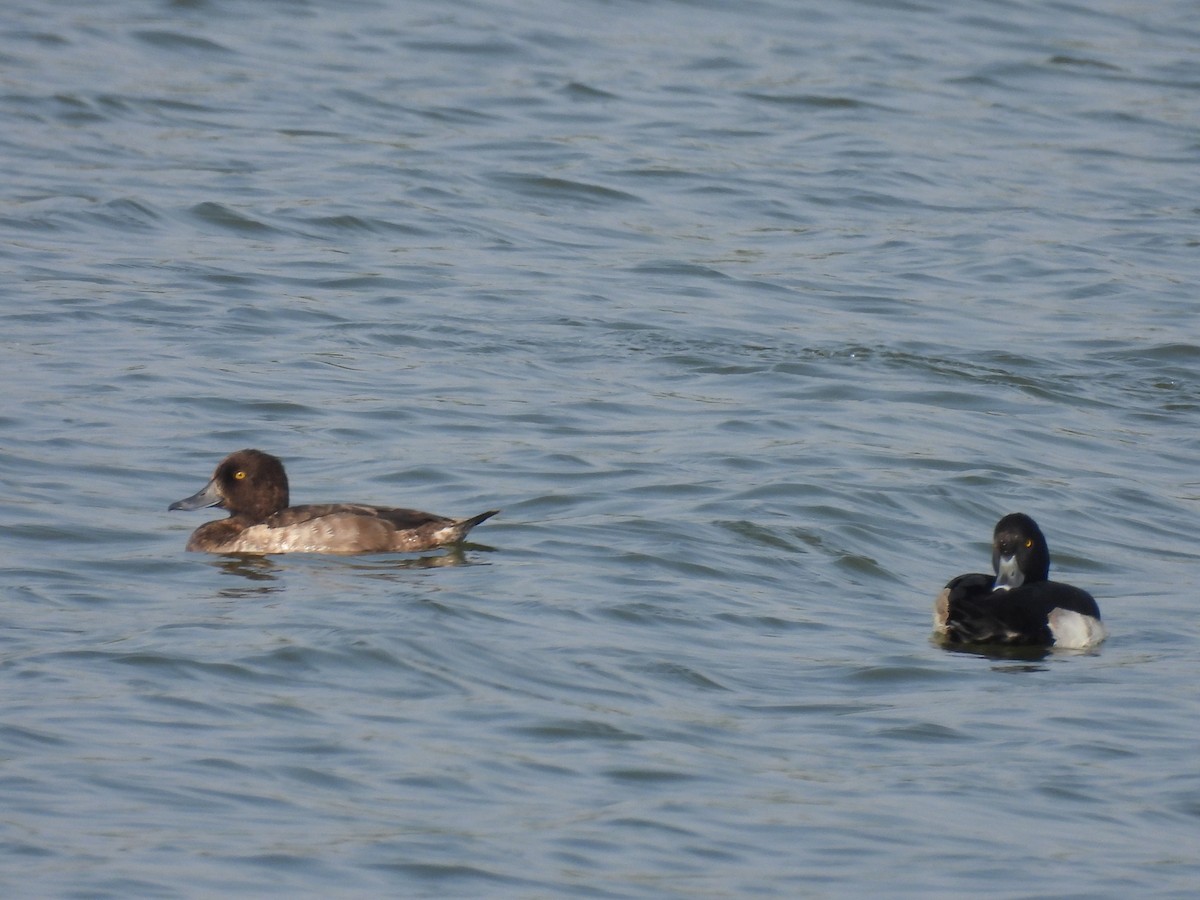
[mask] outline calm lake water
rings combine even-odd
[[[1200,23],[1193,3],[843,2],[613,0],[16,2],[0,11],[0,273],[0,474],[0,888],[5,897],[1192,897],[1200,880],[1200,629],[1195,585],[1200,407]],[[165,511],[201,486],[223,454],[253,445],[286,459],[296,503],[350,499],[465,515],[501,506],[460,555],[222,558],[184,552],[187,534],[211,514]],[[1096,594],[1113,637],[1096,652],[988,656],[930,642],[931,598],[951,575],[987,568],[994,521],[1020,509],[1047,531],[1057,576]]]

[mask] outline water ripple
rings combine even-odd
[[[1199,348],[1192,327],[1196,283],[1195,16],[1176,0],[1148,8],[968,4],[948,12],[919,3],[640,2],[633,18],[611,4],[443,3],[43,5],[15,2],[0,30],[7,189],[0,198],[0,264],[5,270],[0,528],[5,823],[0,878],[43,896],[403,895],[608,896],[960,895],[1070,883],[1079,894],[1191,894],[1200,875],[1191,852],[1197,713],[1192,682]],[[198,521],[164,511],[240,446],[260,446],[286,458],[296,502],[351,500],[462,514],[502,506],[476,541],[454,551],[359,558],[211,558],[182,549]],[[1094,653],[951,648],[930,640],[931,598],[950,575],[988,566],[991,524],[1016,508],[1035,515],[1052,541],[1055,574],[1096,593],[1113,637]]]

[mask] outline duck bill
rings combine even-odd
[[[223,499],[218,490],[216,480],[212,479],[207,485],[194,495],[174,502],[168,507],[168,511],[183,510],[193,510],[223,505]]]
[[[1024,575],[1019,566],[1016,555],[1000,557],[997,564],[997,573],[993,590],[1010,590],[1021,586],[1024,581]]]

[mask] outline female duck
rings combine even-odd
[[[1032,517],[1016,512],[1002,518],[994,529],[992,560],[995,574],[963,574],[951,580],[936,599],[934,617],[935,633],[953,643],[1036,645],[1081,649],[1098,644],[1107,636],[1094,597],[1079,588],[1048,580],[1050,558],[1046,540]]]
[[[257,554],[295,552],[356,553],[423,551],[463,541],[470,529],[499,512],[495,509],[467,519],[453,519],[414,510],[343,503],[289,506],[288,479],[280,459],[258,450],[246,449],[230,454],[218,465],[210,482],[195,495],[171,504],[169,510],[190,510],[214,506],[229,510],[229,518],[206,523],[193,531],[186,550],[219,553],[250,553]]]

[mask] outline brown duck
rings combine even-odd
[[[367,553],[423,551],[461,542],[473,527],[498,513],[494,509],[466,519],[454,519],[416,510],[345,503],[289,506],[288,480],[281,460],[256,449],[243,449],[229,455],[219,463],[209,483],[196,494],[171,504],[168,510],[191,510],[216,506],[230,511],[229,517],[203,524],[192,533],[186,550],[228,554],[313,553]]]

